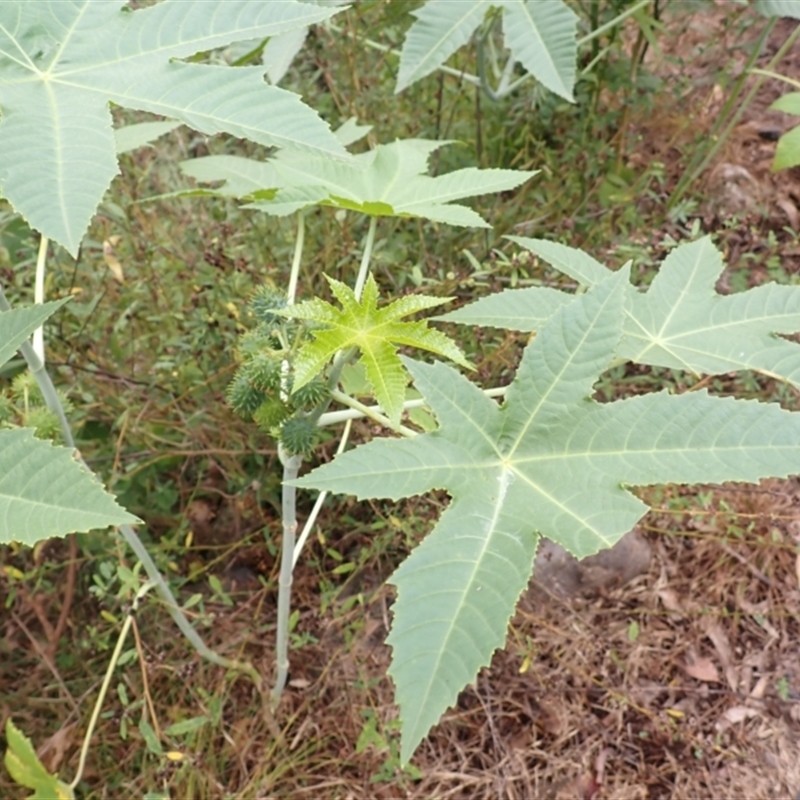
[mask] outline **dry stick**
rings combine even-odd
[[[30,595],[28,591],[24,587],[20,586],[18,590],[19,595],[33,611],[42,628],[49,645],[53,639],[54,629],[43,609],[41,603],[37,597]]]
[[[78,706],[52,660],[21,618],[12,610],[10,616],[15,623],[23,632],[27,637],[52,674],[65,696],[73,711],[77,711]]]
[[[264,700],[263,681],[251,663],[225,658],[208,647],[186,617],[165,580],[133,527],[129,525],[121,525],[116,527],[143,566],[172,619],[200,656],[221,667],[248,675]],[[77,448],[61,402],[50,377],[30,342],[22,342],[19,349],[38,384],[46,404],[58,417],[65,443],[75,454],[76,459],[87,471],[91,472]],[[267,702],[262,702],[264,718],[272,734],[278,739],[282,737]],[[0,285],[0,312],[10,311],[11,307]]]
[[[131,619],[131,626],[133,631],[136,648],[138,655],[143,687],[143,692],[150,715],[152,719],[152,725],[157,739],[160,740],[162,735],[151,695],[147,673],[147,663],[135,615]]]
[[[69,788],[74,790],[82,778],[92,736],[99,717],[101,708],[108,690],[113,672],[117,664],[126,638],[140,601],[144,596],[154,585],[152,581],[148,581],[140,587],[133,599],[130,609],[123,623],[121,632],[114,649],[96,700],[79,755],[79,761],[75,776]]]

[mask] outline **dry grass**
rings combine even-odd
[[[219,719],[189,740],[171,739],[187,756],[181,765],[144,753],[142,740],[133,728],[126,742],[119,737],[120,703],[112,697],[86,776],[87,798],[138,797],[163,785],[177,798],[364,798],[486,798],[576,800],[715,798],[751,800],[793,797],[800,787],[800,588],[797,578],[800,483],[771,481],[758,488],[729,487],[698,499],[677,491],[648,499],[660,506],[644,522],[655,550],[650,574],[606,595],[563,603],[533,586],[522,598],[506,646],[421,746],[413,760],[422,777],[405,777],[394,769],[389,752],[369,745],[358,754],[355,745],[370,715],[382,733],[394,741],[392,687],[385,675],[390,653],[384,644],[392,592],[370,568],[358,577],[362,601],[346,609],[344,596],[323,616],[317,578],[309,568],[299,568],[294,600],[301,617],[296,631],[318,639],[292,651],[291,684],[278,711],[285,742],[276,744],[259,712],[258,700],[244,680],[229,684],[219,670],[199,662],[164,628],[166,615],[154,605],[137,617],[148,682],[134,662],[121,671],[132,701],[149,695],[161,730],[178,720],[207,714]],[[49,766],[70,772],[94,688],[85,684],[85,673],[99,674],[104,659],[51,671],[22,633],[21,623],[36,637],[35,613],[23,603],[5,623],[3,671],[5,709],[41,743],[51,734]],[[274,582],[266,588],[242,593],[234,607],[208,605],[217,617],[208,638],[222,653],[248,655],[265,674],[271,674]],[[3,797],[22,797],[21,792],[3,784]],[[89,690],[85,698],[74,695],[78,684]]]

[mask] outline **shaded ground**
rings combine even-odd
[[[133,662],[119,672],[116,697],[110,697],[85,778],[90,798],[141,798],[146,791],[169,788],[174,798],[470,799],[547,800],[794,799],[800,786],[800,481],[766,481],[758,487],[647,490],[646,499],[655,507],[640,527],[654,553],[648,571],[624,586],[564,601],[534,586],[522,597],[506,645],[418,750],[414,773],[398,771],[388,649],[383,643],[391,617],[392,590],[383,583],[405,547],[441,510],[438,500],[411,502],[399,510],[344,501],[331,506],[322,527],[328,539],[312,543],[307,563],[295,573],[294,604],[298,611],[290,685],[277,716],[286,744],[277,746],[246,682],[227,683],[221,672],[190,654],[158,606],[146,606],[137,619],[143,671]],[[233,496],[224,493],[224,457],[216,470],[200,476],[179,470],[182,510],[193,534],[193,549],[175,557],[180,574],[197,576],[183,594],[205,593],[205,637],[229,657],[244,654],[266,674],[272,673],[278,522],[256,488]],[[90,629],[99,609],[121,610],[79,591],[66,624],[72,648],[49,646],[46,619],[55,620],[59,610],[41,587],[0,580],[0,601],[7,610],[0,619],[0,724],[12,713],[17,724],[35,738],[49,767],[72,775],[89,702],[98,690],[86,677],[102,675],[112,643]],[[708,201],[694,212],[705,230],[718,230],[732,267],[725,281],[750,285],[770,278],[767,267],[752,268],[742,254],[766,249],[779,253],[785,277],[800,272],[798,228],[800,173],[769,173],[774,144],[771,128],[785,129],[787,120],[764,110],[784,87],[769,81],[703,178]],[[693,64],[696,88],[654,122],[638,121],[642,138],[630,159],[633,166],[656,157],[666,165],[666,193],[680,178],[680,159],[712,126],[726,96],[712,78],[735,48],[724,37]],[[217,722],[172,740],[185,757],[179,763],[147,752],[134,723],[148,702],[157,727],[204,714]],[[699,24],[697,16],[672,46],[683,53],[722,30],[723,4]],[[38,563],[68,559],[67,544],[53,543],[37,554]],[[351,574],[330,578],[336,565],[326,546],[358,565]],[[800,52],[794,50],[778,69],[800,78]],[[655,245],[680,228],[671,224],[642,238]],[[0,775],[0,794],[11,799],[25,795]],[[768,49],[776,50],[792,26],[781,22]],[[205,571],[219,575],[223,592],[209,592]],[[54,566],[51,578],[61,589],[63,572]],[[266,544],[258,533],[264,526],[273,535]],[[77,584],[85,589],[89,577],[79,571]],[[789,391],[782,398],[795,408],[796,397]],[[666,51],[659,72],[671,69]],[[9,555],[7,567],[24,561]]]

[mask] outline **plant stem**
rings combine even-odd
[[[499,97],[504,98],[513,92],[519,85],[530,77],[529,73],[520,77],[512,82],[511,80],[516,60],[510,55],[505,64],[496,92]]]
[[[786,83],[800,90],[800,82],[785,75],[766,69],[753,68],[750,70],[751,74],[755,74],[778,80]]]
[[[279,444],[279,456],[283,465],[283,479],[281,504],[283,532],[281,546],[281,566],[280,570],[276,630],[276,676],[271,695],[273,707],[277,705],[286,683],[289,667],[288,653],[292,574],[297,558],[295,542],[297,533],[296,504],[297,488],[289,483],[296,479],[302,462],[302,456],[287,454]],[[360,300],[368,275],[377,226],[377,217],[371,217],[354,289],[355,299]],[[337,385],[341,371],[351,356],[352,349],[342,353],[337,353],[328,380],[332,389]],[[300,245],[296,246],[293,273],[298,269],[302,242],[302,221],[298,225],[298,238]],[[328,400],[309,415],[309,420],[315,423],[329,402]],[[309,534],[304,529],[303,543]],[[323,498],[317,502],[321,508]]]
[[[579,47],[592,41],[602,35],[607,31],[613,28],[630,16],[637,13],[641,9],[649,4],[652,0],[639,0],[639,2],[622,12],[612,19],[594,29],[584,36],[577,40],[576,44]]]
[[[354,289],[355,299],[359,301],[361,297],[366,280],[369,273],[370,260],[374,242],[377,225],[377,216],[371,216],[361,261]]]
[[[353,403],[347,402],[351,407],[347,409],[328,412],[321,414],[317,422],[318,426],[325,427],[340,423],[344,421],[366,417],[377,419],[382,413],[380,406],[363,406],[359,404],[364,410],[359,410]],[[423,407],[427,405],[423,397],[406,401],[402,404],[404,410]],[[489,397],[497,397],[504,396],[508,387],[496,387],[482,391]]]
[[[281,565],[278,586],[278,596],[276,630],[276,674],[271,696],[273,707],[277,705],[287,679],[289,667],[288,652],[288,630],[291,607],[291,587],[293,574],[295,541],[297,527],[296,514],[296,487],[286,484],[296,478],[302,463],[302,456],[296,455],[288,456],[279,443],[279,456],[283,466],[283,476],[281,508],[283,529],[281,543]],[[287,293],[287,303],[292,306],[295,301],[304,240],[304,214],[302,210],[298,212],[296,241]],[[290,364],[288,360],[284,360],[281,365],[282,373],[280,396],[284,402],[288,400]]]
[[[331,388],[330,393],[331,398],[360,412],[363,417],[367,417],[381,425],[388,428],[405,437],[412,438],[416,436],[417,432],[402,425],[396,425],[387,417],[381,412],[378,406],[367,406],[361,403],[357,400],[342,392]]]
[[[287,292],[287,305],[291,307],[295,302],[304,241],[304,213],[301,209],[298,213],[296,240]],[[281,378],[280,397],[284,402],[288,401],[289,393],[290,362],[285,358],[281,364]],[[282,342],[285,337],[281,336]],[[283,346],[286,347],[286,341]]]
[[[295,301],[302,254],[304,243],[304,211],[300,210],[297,215],[297,230],[295,248],[291,267],[289,283],[287,291],[287,305],[293,305]]]
[[[324,502],[328,494],[326,489],[319,494],[310,514],[296,543],[294,549],[292,561],[293,568],[298,560],[307,539],[315,523]],[[336,451],[336,456],[340,455],[344,450],[346,446],[352,426],[352,421],[347,419],[342,436]]]
[[[126,616],[97,697],[82,745],[76,775],[68,787],[74,791],[82,777],[89,749],[90,742],[109,686],[112,675],[121,653],[123,645],[133,621],[134,615],[137,610],[140,601],[150,589],[155,588],[155,583],[149,580],[140,587],[134,597],[129,610]]]
[[[490,100],[497,101],[500,99],[500,95],[493,89],[489,81],[486,69],[486,52],[485,37],[480,37],[477,43],[477,59],[478,73],[480,80],[480,87]]]
[[[281,566],[280,570],[277,615],[276,648],[276,676],[271,695],[273,706],[278,702],[287,680],[289,667],[288,653],[289,625],[292,577],[295,542],[297,528],[296,511],[296,487],[287,484],[296,479],[302,462],[302,456],[287,454],[279,444],[279,455],[283,464],[283,480],[281,505],[283,526]]]
[[[35,304],[40,305],[44,303],[44,289],[46,268],[46,256],[48,245],[48,238],[41,235],[37,258],[35,276],[34,299]],[[45,363],[45,354],[43,332],[43,324],[33,332],[33,346],[34,350],[43,364]]]

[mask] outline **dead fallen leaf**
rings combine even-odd
[[[74,741],[74,734],[78,723],[72,723],[62,727],[43,742],[38,751],[38,755],[45,769],[51,774],[57,773],[66,752],[72,745]]]
[[[680,612],[684,610],[676,592],[673,589],[665,588],[658,591],[658,595],[664,606],[668,611],[675,612]]]
[[[124,276],[122,267],[114,252],[114,248],[121,238],[118,236],[113,236],[103,241],[103,257],[105,262],[115,279],[120,283],[124,283]]]
[[[726,710],[715,725],[715,727],[720,733],[732,725],[743,721],[759,714],[759,710],[744,706],[736,706]]]
[[[585,773],[561,785],[556,789],[555,796],[555,800],[594,800],[600,788],[599,784],[595,781],[595,776],[590,773]]]
[[[719,682],[720,679],[718,670],[712,661],[706,657],[700,657],[693,661],[683,665],[683,669],[690,677],[707,682]]]
[[[710,621],[706,626],[706,635],[712,642],[719,656],[725,675],[727,683],[733,692],[738,691],[739,681],[738,671],[734,665],[734,658],[727,634],[721,626],[715,621]]]
[[[776,199],[776,205],[783,210],[789,220],[790,225],[795,231],[800,230],[800,213],[795,203],[787,196],[783,194]]]
[[[759,700],[764,698],[767,689],[770,683],[772,675],[761,675],[755,686],[750,693],[749,697],[753,699]]]

